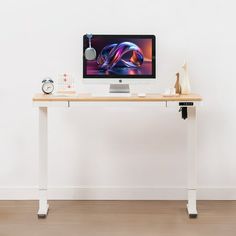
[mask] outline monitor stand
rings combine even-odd
[[[129,93],[130,91],[129,84],[110,84],[110,88],[109,92],[112,93]]]

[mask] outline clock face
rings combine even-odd
[[[54,87],[53,83],[52,83],[48,81],[44,83],[43,82],[42,88],[43,92],[47,94],[49,94],[53,92],[54,88]]]

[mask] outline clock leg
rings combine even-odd
[[[38,217],[40,218],[44,218],[46,217],[48,212],[49,206],[47,202],[47,168],[48,162],[47,158],[48,154],[48,138],[47,121],[48,117],[47,116],[47,107],[39,107],[39,158],[39,204]]]

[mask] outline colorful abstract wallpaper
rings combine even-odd
[[[107,37],[96,36],[92,38],[91,46],[95,49],[97,54],[96,59],[91,61],[84,59],[86,64],[85,65],[86,75],[99,75],[103,76],[110,75],[152,75],[152,38],[133,38]],[[86,49],[89,45],[89,40],[85,38],[84,45]]]

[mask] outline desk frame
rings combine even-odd
[[[139,98],[135,96],[130,97],[110,98],[112,97],[95,98],[90,96],[72,97],[58,97],[50,95],[37,95],[33,97],[34,106],[38,107],[39,113],[39,183],[39,204],[38,217],[44,218],[48,215],[49,205],[47,199],[47,194],[48,186],[47,188],[48,176],[48,107],[60,106],[65,107],[70,107],[79,102],[152,102],[156,102],[163,103],[167,107],[175,105],[176,108],[187,107],[188,115],[186,120],[188,129],[188,177],[187,196],[188,200],[187,205],[187,209],[189,217],[193,218],[197,217],[196,193],[197,191],[197,169],[196,171],[197,152],[196,148],[197,144],[196,114],[196,107],[201,100],[201,97],[194,95],[175,97],[162,97],[161,95],[149,96],[143,98]],[[181,102],[190,102],[191,105],[187,104],[181,105]]]

